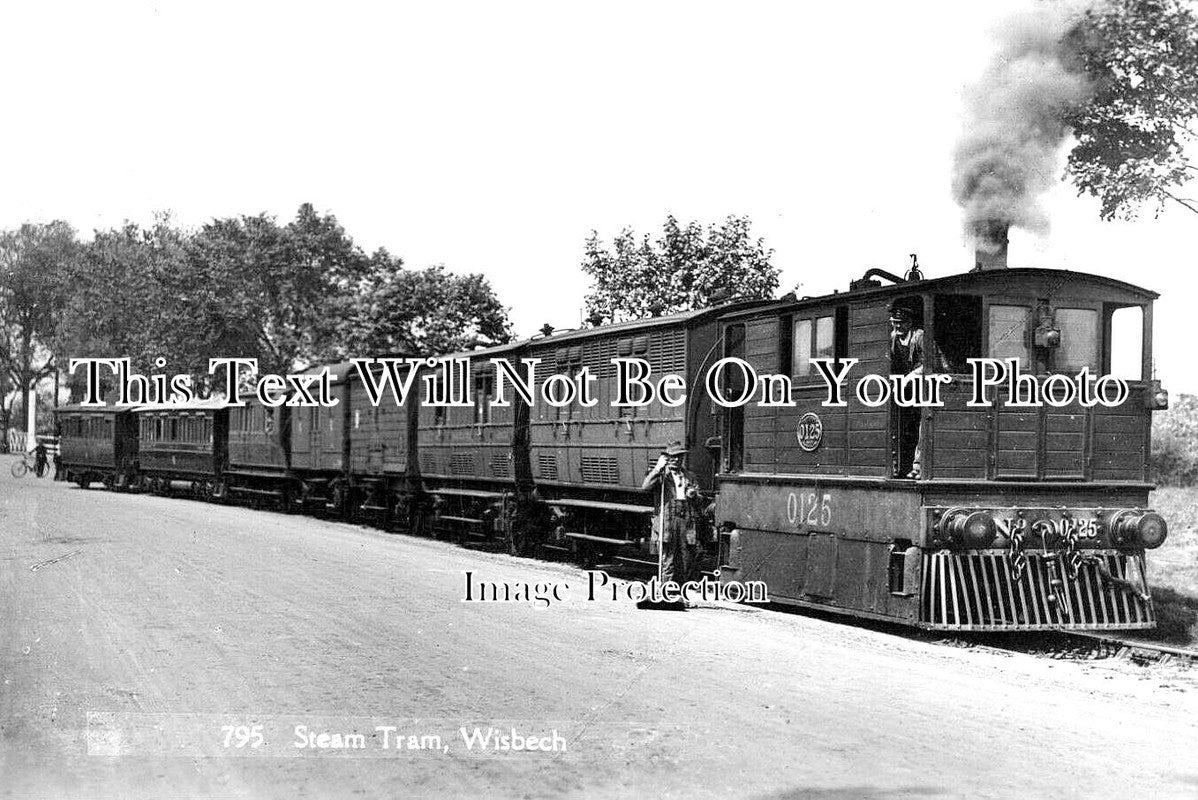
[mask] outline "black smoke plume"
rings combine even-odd
[[[1085,10],[1077,3],[1043,3],[1006,21],[997,34],[998,50],[980,79],[966,90],[965,127],[954,154],[952,195],[964,211],[965,232],[983,248],[995,244],[987,242],[985,232],[1013,227],[1046,234],[1049,222],[1037,198],[1058,179],[1060,150],[1070,131],[1062,120],[1070,109],[1085,101],[1092,89],[1072,61],[1064,38]]]

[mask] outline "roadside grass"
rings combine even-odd
[[[1169,527],[1168,539],[1160,548],[1148,553],[1148,575],[1159,623],[1151,638],[1187,645],[1198,640],[1198,487],[1163,487],[1152,492],[1149,505],[1164,517]]]

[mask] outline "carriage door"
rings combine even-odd
[[[742,470],[744,457],[744,406],[724,409],[724,427],[722,439],[722,469],[726,472],[738,472]],[[725,329],[724,338],[723,357],[745,359],[745,324],[732,324]],[[719,388],[725,398],[740,398],[744,390],[744,376],[740,369],[725,369],[722,374],[723,385]]]

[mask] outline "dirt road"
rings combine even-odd
[[[328,521],[9,478],[7,459],[0,463],[0,797],[629,797],[1167,797],[1198,796],[1198,677],[1185,670],[1051,660],[937,645],[792,614],[708,607],[683,613],[637,612],[629,601],[587,600],[584,573],[570,567],[492,555]],[[465,571],[486,582],[569,584],[560,603],[463,603]],[[550,750],[493,749],[515,730],[517,742]]]

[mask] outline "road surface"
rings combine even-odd
[[[1138,668],[1119,662],[1069,662],[941,645],[790,613],[711,607],[680,613],[636,611],[630,601],[587,600],[584,573],[572,567],[495,555],[329,521],[174,499],[117,494],[9,475],[7,459],[0,463],[0,797],[711,797],[788,798],[1198,796],[1198,677],[1181,668]],[[466,571],[482,581],[569,586],[560,602],[463,603]]]

